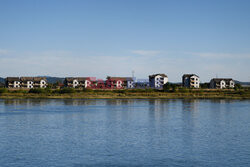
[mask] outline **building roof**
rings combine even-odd
[[[184,74],[183,77],[190,77],[194,76],[199,77],[198,75],[194,74]]]
[[[65,81],[68,82],[73,82],[73,80],[82,81],[84,81],[90,79],[90,77],[69,77],[65,78]]]
[[[231,78],[214,78],[210,80],[216,82],[221,82],[223,80],[227,82],[232,81],[230,80],[234,80]]]
[[[24,82],[27,81],[38,81],[45,80],[46,82],[46,77],[19,77],[21,78],[17,77],[7,77],[6,80],[7,82],[20,81]]]
[[[133,81],[133,78],[131,77],[112,77],[108,76],[107,79],[114,80],[120,80],[129,81]]]
[[[152,74],[154,75],[149,75],[150,78],[153,78],[159,75],[163,77],[167,77],[167,75],[165,74]]]
[[[20,81],[19,77],[7,77],[6,80],[7,82]]]
[[[38,80],[38,82],[42,80],[45,80],[46,82],[46,77],[33,77],[33,79],[36,83]]]
[[[20,77],[20,80],[23,81],[33,81],[33,77]]]

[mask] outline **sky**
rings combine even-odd
[[[125,77],[132,76],[132,70],[136,78],[148,78],[149,74],[162,73],[168,75],[170,82],[180,82],[183,73],[194,73],[200,76],[202,82],[207,82],[216,77],[227,77],[242,81],[250,81],[250,0],[244,0],[21,0],[0,0],[0,77],[15,76],[47,76],[68,77],[73,76],[105,78],[109,76],[121,76]]]

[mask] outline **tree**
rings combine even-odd
[[[240,85],[242,84],[236,83],[234,87],[235,91],[236,90],[244,88]]]
[[[167,83],[163,85],[163,88],[164,92],[169,92],[171,87],[171,84],[169,83]]]
[[[201,82],[200,87],[204,89],[208,89],[209,87],[209,83],[202,83]]]
[[[174,84],[172,84],[172,91],[175,92],[176,92],[176,87],[178,87]]]
[[[163,85],[163,91],[166,92],[171,92],[169,91],[175,92],[177,87],[177,85],[175,84],[169,83],[167,83]]]

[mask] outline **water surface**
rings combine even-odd
[[[250,166],[250,101],[228,100],[160,100],[156,99],[148,100],[81,100],[65,100],[0,100],[0,167],[7,167],[11,166],[15,167],[24,166],[30,167],[59,166],[68,167],[97,166],[174,166],[178,167],[187,166],[211,167],[218,166],[227,166],[231,167]]]

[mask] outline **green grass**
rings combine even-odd
[[[50,88],[42,89],[18,90],[9,90],[1,87],[0,92],[0,98],[164,98],[168,99],[179,98],[189,98],[212,99],[218,98],[223,99],[250,99],[250,89],[244,89],[236,90],[232,89],[228,90],[222,90],[200,89],[178,89],[174,91],[170,91],[166,92],[162,90],[146,89],[141,89],[111,90],[107,90],[75,89],[70,88],[56,89],[48,89]]]

